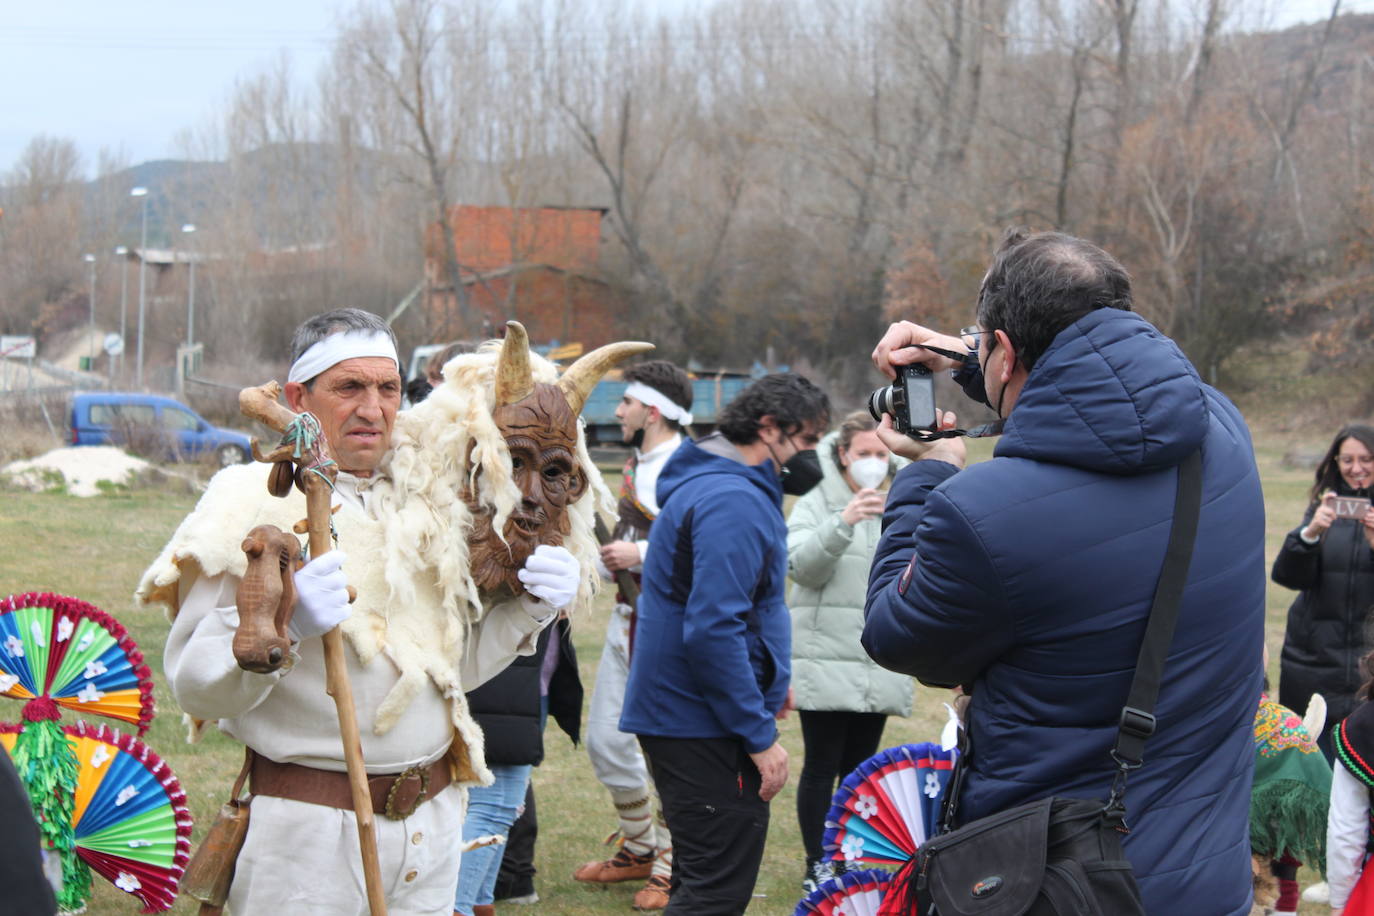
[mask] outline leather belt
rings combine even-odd
[[[350,782],[346,772],[327,771],[295,764],[277,762],[254,752],[249,777],[250,791],[255,795],[277,797],[350,811],[354,810]],[[434,797],[451,782],[451,770],[446,758],[442,758],[431,765],[411,767],[398,774],[371,776],[368,780],[373,812],[394,820],[400,820],[410,816],[424,802]]]

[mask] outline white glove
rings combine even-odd
[[[543,601],[555,610],[562,610],[569,606],[577,593],[580,580],[580,568],[578,562],[568,550],[562,547],[540,544],[528,558],[523,568],[517,572],[517,576],[526,587],[528,594]]]
[[[291,634],[297,641],[322,635],[335,627],[350,616],[346,577],[340,568],[347,558],[343,551],[334,550],[314,558],[294,574],[293,580],[297,595],[295,609],[288,627]]]

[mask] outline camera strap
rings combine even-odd
[[[921,442],[929,442],[941,439],[958,437],[977,438],[991,437],[1001,435],[1005,424],[1005,420],[999,419],[994,421],[968,429],[926,430],[919,430],[908,433],[909,437]]]
[[[907,434],[910,438],[923,442],[932,442],[940,439],[960,437],[975,438],[994,437],[1002,434],[1006,420],[1000,419],[968,429],[959,428],[944,430],[917,430]],[[928,350],[945,357],[965,364],[973,356],[972,352],[958,353],[944,348],[926,344],[911,344],[910,346]]]

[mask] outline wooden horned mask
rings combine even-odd
[[[601,347],[575,361],[554,384],[534,382],[527,333],[521,324],[510,320],[496,367],[493,419],[507,445],[512,465],[512,477],[521,497],[503,526],[504,543],[492,528],[493,510],[468,494],[467,502],[476,522],[468,538],[472,576],[478,587],[488,591],[504,585],[517,594],[524,588],[515,575],[539,544],[560,545],[571,530],[568,508],[584,495],[590,484],[578,459],[578,417],[591,391],[607,371],[629,357],[654,349],[652,343],[618,342]]]

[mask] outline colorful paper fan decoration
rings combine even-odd
[[[53,720],[60,718],[59,706],[81,713],[112,718],[137,725],[139,736],[145,733],[155,713],[151,675],[138,648],[120,623],[94,606],[74,598],[44,593],[28,593],[0,599],[0,695],[28,700],[22,713],[25,721]]]
[[[893,876],[879,868],[845,873],[825,881],[798,904],[793,916],[876,916]]]
[[[937,826],[944,790],[950,779],[956,750],[943,751],[938,744],[926,742],[885,749],[860,765],[840,784],[826,819],[823,847],[828,858],[887,865],[904,865]]]
[[[92,727],[79,723],[62,729],[78,763],[72,822],[75,852],[91,869],[144,904],[143,914],[169,910],[176,896],[179,881],[189,859],[192,821],[181,786],[166,763],[142,741],[103,725]],[[0,745],[13,755],[19,734],[32,726],[0,725]],[[89,880],[81,890],[82,899],[89,890]]]

